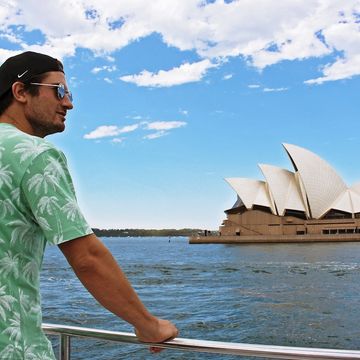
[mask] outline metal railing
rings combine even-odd
[[[107,341],[113,341],[123,343],[143,345],[148,345],[176,350],[222,354],[226,354],[255,357],[263,357],[277,359],[291,359],[306,360],[319,359],[323,360],[360,359],[360,351],[352,350],[344,350],[280,346],[237,343],[233,343],[213,341],[207,341],[190,339],[178,338],[164,343],[150,344],[139,342],[134,334],[130,333],[101,330],[63,325],[47,324],[43,324],[43,330],[47,334],[60,336],[59,353],[59,360],[71,360],[71,337],[89,338]]]

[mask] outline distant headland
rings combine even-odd
[[[189,228],[179,229],[104,229],[92,228],[96,236],[103,237],[163,237],[172,237],[181,236],[186,237],[195,236],[205,231],[201,229],[193,229]]]

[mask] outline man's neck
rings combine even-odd
[[[18,116],[10,111],[6,110],[0,117],[0,123],[5,123],[10,124],[14,126],[21,131],[28,134],[33,135],[34,135],[33,130],[30,125],[26,121],[22,121],[22,120],[21,116]]]

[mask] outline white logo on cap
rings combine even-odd
[[[18,74],[17,77],[20,78],[26,74],[29,70],[27,70],[21,74]]]

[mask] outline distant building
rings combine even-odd
[[[349,188],[335,170],[325,161],[317,155],[308,150],[295,145],[283,144],[294,168],[293,172],[271,165],[261,164],[259,166],[266,180],[257,180],[246,178],[229,178],[225,179],[237,194],[237,200],[233,207],[225,211],[227,217],[219,229],[221,236],[257,238],[266,236],[285,237],[292,239],[296,236],[302,235],[322,239],[334,237],[341,241],[342,236],[350,239],[358,237],[360,241],[360,182]]]

